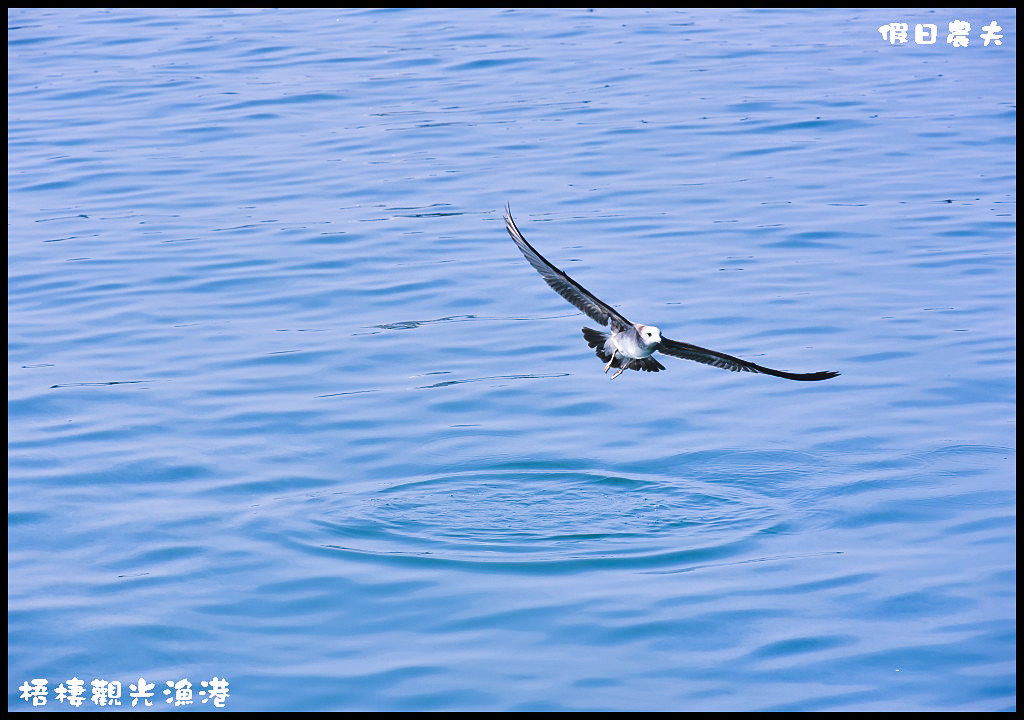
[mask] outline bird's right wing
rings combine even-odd
[[[545,281],[561,296],[601,325],[610,325],[613,331],[618,332],[632,324],[613,308],[599,299],[570,277],[547,260],[526,240],[517,227],[507,206],[505,219],[507,231],[528,261],[540,274]]]
[[[836,377],[839,373],[831,371],[825,371],[809,373],[792,373],[768,368],[724,353],[669,339],[663,336],[658,348],[658,352],[673,356],[706,364],[731,371],[742,372],[761,373],[783,378],[800,381],[818,381]]]

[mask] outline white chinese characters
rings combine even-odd
[[[965,48],[970,45],[972,25],[969,21],[957,19],[947,23],[946,45],[955,48]],[[903,45],[908,43],[910,38],[910,24],[902,22],[891,22],[876,29],[890,45]],[[931,23],[921,23],[914,26],[913,38],[916,45],[935,45],[939,37],[939,26]],[[987,48],[991,43],[1002,45],[1002,27],[994,20],[982,27],[983,32],[978,36]]]
[[[993,20],[990,24],[981,28],[985,31],[980,37],[984,42],[984,46],[988,46],[991,40],[997,45],[1002,45],[1002,41],[1003,35],[999,34],[1003,29]]]
[[[43,706],[52,699],[75,708],[82,708],[88,698],[94,708],[122,706],[122,682],[93,679],[90,684],[92,695],[87,697],[85,681],[74,676],[55,687],[51,699],[49,690],[49,681],[43,677],[24,682],[19,688],[21,699],[36,706]],[[196,692],[193,685],[187,678],[166,681],[165,702],[175,707],[190,706],[198,699],[199,704],[211,703],[214,707],[223,708],[230,694],[228,680],[216,677],[200,682],[201,689]],[[131,706],[153,707],[156,683],[151,683],[140,677],[137,682],[128,683]]]

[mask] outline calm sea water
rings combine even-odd
[[[1013,10],[788,11],[562,10],[13,10],[8,10],[9,709],[63,709],[57,686],[81,679],[91,708],[93,679],[122,683],[122,711],[142,677],[163,709],[168,682],[189,681],[201,710],[203,681],[228,680],[230,710],[1011,710],[1016,708],[1015,360],[1016,22]],[[501,215],[507,201],[527,238],[599,296],[670,336],[792,371],[841,370],[831,382],[796,383],[665,358],[666,373],[607,376],[579,333],[588,320],[547,288],[506,236]],[[911,41],[893,47],[877,31],[888,22],[909,22]],[[971,22],[969,47],[945,43],[949,21]],[[22,685],[46,679],[47,706],[22,699]],[[935,45],[913,42],[917,23],[939,27]],[[979,37],[993,20],[1002,28],[1001,45]]]

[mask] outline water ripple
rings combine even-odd
[[[697,564],[738,558],[755,535],[780,531],[787,524],[787,505],[751,484],[721,482],[714,478],[682,484],[664,476],[619,472],[613,473],[510,463],[436,474],[354,494],[341,491],[296,502],[293,511],[307,519],[313,533],[305,521],[293,524],[294,540],[309,547],[329,549],[345,556],[372,560],[417,559],[424,562],[458,563],[477,570],[496,565],[525,572],[618,565],[640,570],[676,570]]]

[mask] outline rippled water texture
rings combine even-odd
[[[1013,10],[58,10],[8,10],[9,710],[64,709],[54,690],[72,678],[124,683],[152,682],[161,708],[167,681],[227,679],[226,710],[686,710],[979,711],[1016,709],[1015,364],[1016,18]],[[665,372],[606,375],[579,330],[594,324],[550,290],[506,236],[502,214],[508,202],[524,235],[557,264],[632,320],[660,326],[665,335],[792,372],[841,371],[834,380],[803,384],[664,357]],[[877,29],[894,21],[938,26],[936,44],[890,46]],[[973,24],[968,48],[944,43],[952,20]],[[49,704],[34,707],[19,688],[46,679]],[[992,21],[1004,29],[1000,46],[978,37]]]

